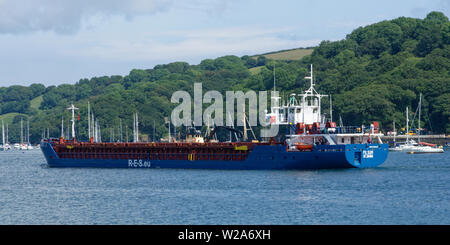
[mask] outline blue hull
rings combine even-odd
[[[50,167],[79,167],[102,168],[177,168],[200,169],[219,169],[242,170],[307,169],[351,168],[362,168],[375,167],[381,164],[386,160],[388,153],[388,144],[359,144],[337,145],[322,145],[314,146],[313,151],[297,152],[293,152],[287,151],[286,147],[282,145],[256,145],[246,160],[242,161],[226,161],[196,160],[192,161],[186,160],[166,160],[112,159],[85,159],[59,158],[51,144],[45,142],[41,142],[41,149]]]

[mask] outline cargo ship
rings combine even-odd
[[[94,142],[92,136],[88,142],[76,141],[74,135],[74,105],[67,109],[72,109],[72,131],[73,139],[69,140],[63,138],[55,139],[45,139],[41,141],[40,147],[50,167],[130,168],[174,168],[207,169],[252,170],[286,170],[344,168],[364,168],[375,167],[381,164],[386,160],[388,153],[388,144],[383,144],[377,122],[373,122],[368,126],[350,127],[338,126],[330,119],[326,122],[321,113],[321,98],[325,96],[318,93],[314,88],[313,69],[311,64],[310,76],[304,78],[311,80],[310,88],[300,95],[291,94],[289,100],[278,106],[281,97],[272,97],[272,101],[276,101],[270,112],[266,114],[267,123],[282,126],[286,126],[289,132],[282,141],[275,141],[273,137],[269,141],[235,142],[212,142],[198,133],[191,135],[184,142],[122,142],[112,143]]]

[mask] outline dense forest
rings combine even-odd
[[[16,142],[20,141],[20,120],[29,121],[31,142],[36,143],[41,139],[44,129],[49,129],[51,137],[59,137],[62,117],[66,124],[70,119],[70,112],[66,109],[72,103],[79,107],[80,119],[77,123],[77,133],[81,139],[87,139],[87,105],[89,100],[94,116],[99,120],[103,141],[110,141],[112,129],[115,133],[115,140],[119,139],[119,120],[123,123],[123,140],[127,132],[130,140],[134,112],[139,112],[140,132],[152,140],[155,126],[156,138],[167,137],[168,128],[164,121],[176,105],[170,102],[172,93],[178,90],[185,90],[193,95],[193,84],[200,81],[203,85],[203,91],[216,90],[224,94],[229,90],[250,90],[261,91],[273,89],[274,69],[277,89],[284,99],[291,93],[299,93],[308,87],[308,81],[304,79],[310,64],[314,64],[317,89],[321,94],[331,94],[333,99],[333,119],[341,117],[344,125],[359,125],[373,121],[379,121],[384,132],[392,129],[393,120],[398,128],[405,127],[405,110],[408,106],[412,117],[417,108],[420,94],[422,94],[422,110],[421,125],[428,130],[437,133],[450,134],[450,21],[442,12],[431,12],[423,19],[402,17],[358,28],[339,41],[323,41],[314,50],[312,54],[304,57],[300,60],[272,60],[262,56],[228,56],[203,60],[199,65],[191,65],[185,62],[175,62],[163,65],[158,65],[150,69],[135,69],[125,76],[106,76],[80,80],[74,84],[65,84],[47,87],[41,84],[33,84],[29,86],[0,87],[0,117],[9,125],[9,142]],[[327,112],[329,104],[325,99],[323,103],[323,111]]]

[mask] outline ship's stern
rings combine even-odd
[[[354,167],[359,168],[365,168],[376,167],[383,163],[387,158],[389,150],[388,144],[349,144],[345,146],[345,155],[348,163]]]

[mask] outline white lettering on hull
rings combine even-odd
[[[144,160],[140,160],[134,159],[135,160],[129,159],[128,160],[128,167],[131,168],[150,168],[151,166],[151,162],[149,161]]]
[[[366,150],[368,151],[363,151],[363,158],[373,158],[373,151],[371,150]]]

